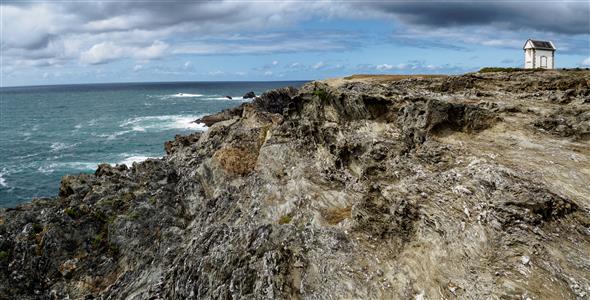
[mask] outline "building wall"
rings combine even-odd
[[[546,57],[547,61],[546,66],[547,69],[552,69],[554,68],[553,59],[553,53],[552,51],[544,50],[535,50],[535,68],[540,68],[545,66],[542,66],[542,56]]]
[[[554,52],[547,50],[531,49],[527,49],[523,52],[525,52],[525,63],[524,68],[528,69],[533,68],[542,68],[540,67],[546,68],[542,64],[543,56],[546,57],[546,62],[547,60],[546,67],[548,69],[552,69],[555,67],[554,62]]]
[[[527,69],[533,68],[533,53],[532,49],[527,49],[524,51],[525,55],[525,63],[524,68]]]

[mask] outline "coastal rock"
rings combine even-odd
[[[14,208],[0,209],[0,299],[309,299],[326,298],[345,299],[509,299],[527,297],[534,299],[586,299],[590,292],[590,192],[588,124],[590,105],[585,98],[590,71],[520,71],[466,74],[462,76],[357,76],[308,83],[299,89],[283,88],[265,93],[248,103],[196,120],[206,124],[209,130],[175,138],[165,144],[166,156],[128,166],[100,164],[94,174],[64,175],[56,198],[35,200]],[[569,101],[559,101],[566,93]]]
[[[251,92],[246,92],[248,93],[244,94],[242,98],[245,99],[251,99],[256,97],[256,95],[253,91],[249,91]]]

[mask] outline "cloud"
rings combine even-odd
[[[93,65],[104,64],[118,59],[127,58],[135,58],[141,60],[148,60],[160,58],[168,48],[167,44],[160,41],[155,41],[152,45],[144,47],[139,47],[121,46],[111,42],[104,42],[94,45],[89,49],[81,53],[80,58],[80,62],[83,64]]]
[[[214,76],[218,76],[223,75],[226,73],[220,70],[214,70],[216,71],[212,71],[208,73],[209,75]]]
[[[429,1],[419,1],[369,2],[355,5],[360,9],[368,10],[391,16],[406,24],[422,26],[433,28],[448,28],[470,26],[490,26],[501,29],[512,30],[531,30],[567,34],[590,34],[590,7],[586,1],[539,1],[535,2],[525,1],[491,1],[483,0],[467,2],[463,1],[443,2],[436,0]]]
[[[221,34],[214,36],[205,36],[176,44],[171,51],[175,54],[191,54],[202,55],[225,54],[260,54],[281,53],[304,52],[322,52],[340,50],[347,50],[354,49],[361,46],[359,42],[353,41],[359,37],[354,33],[334,32],[325,31],[323,32],[315,32],[312,36],[308,32],[298,31],[286,31],[284,32],[279,32],[256,34]],[[268,67],[277,65],[271,63]]]
[[[323,62],[321,61],[312,66],[313,69],[316,70],[324,68],[327,65]]]
[[[119,58],[123,57],[129,50],[123,47],[118,46],[111,42],[103,42],[93,46],[89,49],[81,54],[80,58],[80,62],[84,64],[89,64],[93,65],[106,63]]]
[[[588,57],[582,61],[581,64],[583,66],[590,66],[590,57]]]
[[[274,66],[278,65],[279,62],[277,60],[273,60],[275,61],[272,61],[272,65]]]

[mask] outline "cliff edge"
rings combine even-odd
[[[63,177],[58,198],[38,199],[15,208],[0,210],[0,299],[201,299],[218,298],[295,299],[302,298],[419,299],[590,299],[590,71],[524,71],[507,73],[478,73],[447,77],[397,77],[357,76],[308,83],[298,90],[287,88],[270,91],[239,107],[203,119],[210,127],[206,132],[177,137],[165,145],[167,156],[138,163],[132,167],[100,165],[95,173]]]

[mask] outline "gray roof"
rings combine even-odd
[[[547,50],[556,50],[556,49],[551,42],[547,41],[542,41],[529,39],[527,42],[530,40],[532,44],[532,48],[536,49]],[[526,42],[525,45],[526,47]]]

